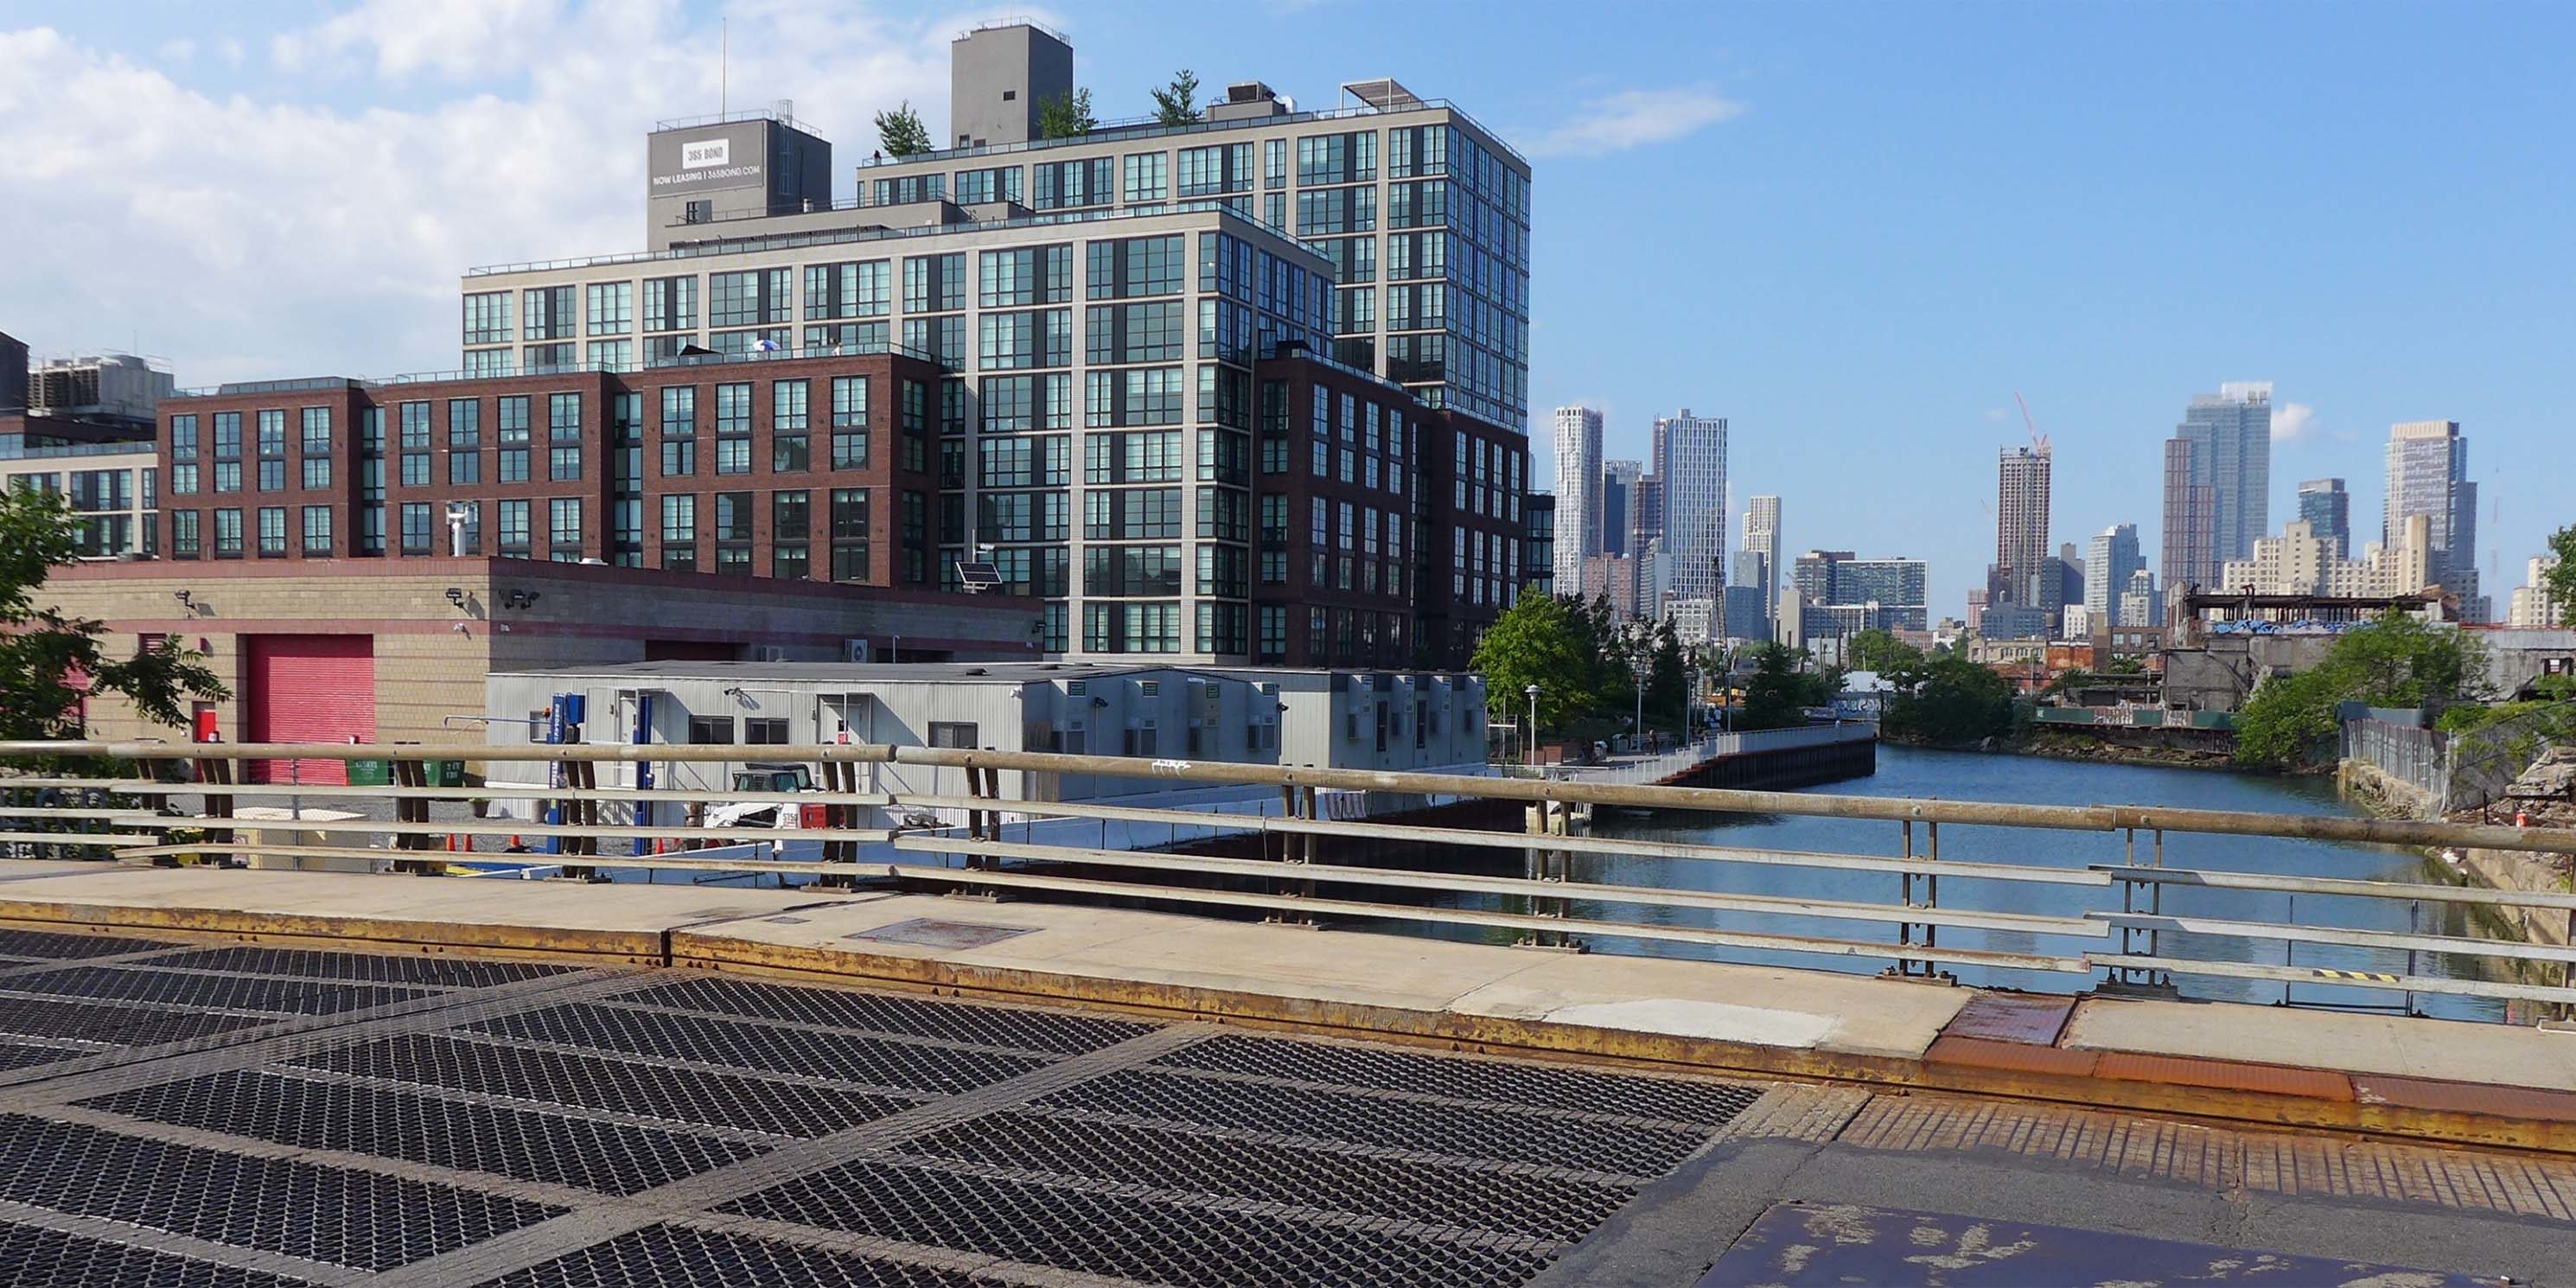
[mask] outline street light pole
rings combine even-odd
[[[1535,768],[1535,739],[1537,732],[1536,706],[1541,687],[1534,682],[1526,685],[1525,692],[1528,699],[1528,723],[1524,738],[1525,764]]]

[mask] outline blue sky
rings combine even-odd
[[[1607,409],[1611,456],[1642,455],[1650,417],[1682,407],[1731,419],[1735,494],[1782,493],[1788,544],[1931,559],[1936,614],[1955,614],[1991,556],[1994,449],[2022,440],[2015,390],[2057,444],[2056,540],[2135,521],[2154,557],[2161,447],[2190,395],[2231,379],[2276,382],[2275,528],[2302,477],[2347,476],[2358,531],[2376,533],[2387,424],[2426,417],[2461,420],[2486,497],[2479,556],[2499,605],[2548,530],[2576,520],[2576,426],[2567,385],[2576,306],[2576,165],[2568,144],[2576,9],[2520,4],[1641,5],[1287,3],[1213,6],[1200,2],[1021,8],[1069,32],[1102,116],[1142,113],[1147,86],[1188,65],[1209,85],[1255,77],[1313,104],[1347,81],[1387,74],[1459,104],[1535,156],[1533,407],[1581,400]],[[785,97],[854,158],[874,109],[907,97],[941,125],[948,37],[1003,10],[786,1],[574,5],[553,0],[68,6],[0,2],[0,155],[11,159],[13,200],[0,204],[0,325],[45,352],[131,344],[169,359],[183,383],[320,373],[383,374],[453,365],[455,274],[471,264],[627,250],[641,243],[641,135],[653,118],[714,109],[718,15],[731,18],[733,103]]]

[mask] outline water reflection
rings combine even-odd
[[[1812,790],[1821,793],[2071,805],[2117,804],[2247,811],[2287,816],[2356,814],[2325,781],[1907,749],[1883,747],[1876,777]],[[1900,900],[1896,875],[1651,857],[1576,854],[1568,876],[1577,881],[1888,904]],[[1897,823],[1750,814],[1725,816],[1604,810],[1594,819],[1595,834],[1743,847],[1894,856],[1903,852],[1903,832]],[[2353,897],[2167,886],[2159,910],[2169,915],[2448,935],[2477,934],[2463,908]],[[2168,867],[2397,881],[2425,881],[2422,856],[2403,849],[2312,840],[2168,834],[2163,857]],[[2476,961],[2389,949],[2306,945],[2196,933],[2165,932],[2159,945],[2167,956],[2438,976],[2474,975]],[[1943,859],[2058,868],[2124,863],[2129,855],[2123,835],[1952,825],[1939,831]],[[1893,924],[1662,907],[1575,903],[1572,916],[1607,920],[1895,942]],[[2116,889],[1953,877],[1940,883],[1941,907],[2065,916],[2118,907]],[[1874,973],[1882,961],[1622,938],[1597,942],[1605,950]],[[2118,950],[2119,940],[1944,926],[1938,936],[1942,946],[2057,955]],[[2025,970],[1959,966],[1953,968],[1963,983],[2053,991],[2085,986],[2077,976]],[[2256,1002],[2280,1002],[2283,984],[2177,976],[2184,995]],[[2301,1003],[2395,1006],[2396,994],[2304,982],[2287,989]],[[2418,1009],[2455,1018],[2499,1018],[2502,1003],[2419,994]],[[1419,927],[1419,932],[1492,941],[1492,931]],[[2137,859],[2152,861],[2152,839],[2139,836]],[[1468,906],[1499,906],[1500,900],[1454,899]],[[1917,825],[1915,849],[1927,849],[1930,837]]]

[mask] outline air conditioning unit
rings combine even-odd
[[[847,638],[844,642],[844,655],[847,662],[857,664],[864,664],[871,661],[870,641],[865,638]]]

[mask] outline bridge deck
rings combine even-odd
[[[2564,1274],[2548,1251],[2576,1237],[2576,1169],[2568,1160],[2210,1127],[2212,1117],[2563,1148],[2576,1035],[2218,1005],[2033,999],[1816,972],[1557,954],[1106,909],[797,891],[10,864],[0,900],[0,1254],[28,1284],[738,1284],[1692,1283],[1748,1227],[1747,1258],[1793,1223],[1781,1204],[1830,1202],[2079,1226],[2320,1257],[2492,1274]],[[2200,1126],[2118,1111],[2191,1112]],[[1426,1040],[1513,1056],[1424,1050]]]

